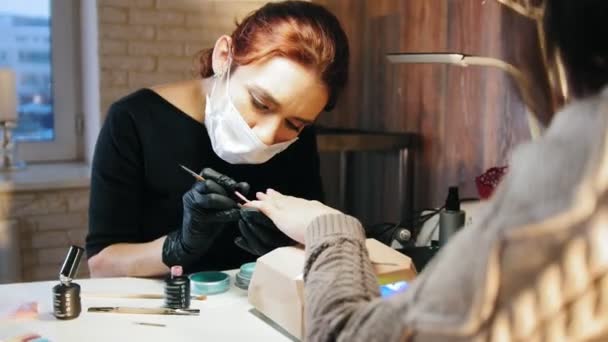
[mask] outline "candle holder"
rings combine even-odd
[[[0,167],[0,171],[5,172],[17,171],[22,170],[26,167],[26,163],[24,161],[18,160],[17,155],[17,147],[13,138],[12,130],[18,126],[15,121],[6,121],[0,121],[0,129],[2,132],[2,138],[0,148],[0,158],[1,162]]]

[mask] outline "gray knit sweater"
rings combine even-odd
[[[477,224],[458,233],[417,278],[406,292],[388,299],[379,298],[378,285],[364,245],[364,233],[359,222],[353,217],[337,214],[318,217],[308,228],[306,239],[305,296],[306,336],[309,341],[395,341],[399,340],[448,341],[490,340],[510,341],[523,340],[584,340],[590,337],[607,338],[608,318],[608,170],[608,91],[600,95],[572,104],[558,114],[543,138],[519,147],[513,154],[509,173],[489,203]]]

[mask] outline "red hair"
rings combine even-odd
[[[325,110],[329,111],[334,107],[339,93],[344,87],[347,81],[349,54],[347,37],[336,17],[322,6],[304,1],[285,1],[267,4],[247,16],[241,23],[237,23],[237,27],[231,35],[232,41],[232,58],[236,66],[244,65],[267,58],[278,56],[288,58],[317,72],[329,91],[329,98]],[[214,75],[212,67],[212,48],[202,52],[199,57],[199,73],[201,77],[206,78]]]

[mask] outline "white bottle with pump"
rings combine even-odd
[[[439,246],[443,247],[453,235],[465,225],[465,219],[466,215],[464,211],[461,210],[460,205],[460,201],[458,187],[450,187],[446,201],[444,210],[440,211],[439,224]]]

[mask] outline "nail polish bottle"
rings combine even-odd
[[[454,234],[464,226],[466,213],[460,209],[460,201],[458,187],[450,187],[446,201],[444,210],[440,211],[439,224],[439,246],[443,247]]]
[[[183,274],[183,268],[180,266],[172,266],[170,270],[170,275],[165,280],[165,306],[169,308],[178,309],[188,309],[190,305],[191,294],[190,287],[190,281],[188,277]]]
[[[73,319],[79,316],[81,309],[80,286],[76,283],[72,281],[76,274],[80,263],[81,258],[84,252],[83,248],[76,246],[71,246],[59,274],[60,283],[53,287],[53,311],[54,315],[57,319],[66,320]]]

